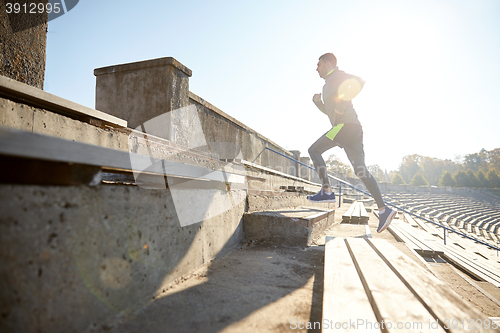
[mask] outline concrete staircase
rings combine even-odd
[[[306,246],[314,244],[315,240],[322,235],[327,228],[334,223],[336,203],[327,203],[319,204],[308,201],[305,193],[295,192],[261,191],[249,190],[247,198],[247,211],[243,217],[243,225],[244,237],[246,241],[268,242],[276,244],[295,246]]]

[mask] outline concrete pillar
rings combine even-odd
[[[300,151],[296,150],[292,150],[290,151],[293,155],[293,158],[298,161],[300,161]],[[295,169],[293,176],[300,177],[299,170],[299,164],[294,162],[293,164]]]
[[[164,115],[171,111],[185,107],[189,105],[189,78],[192,74],[191,70],[183,65],[172,57],[162,58],[126,64],[111,66],[95,69],[94,74],[96,78],[96,109],[118,117],[127,120],[130,128],[137,128],[147,121],[159,116]],[[170,140],[170,133],[150,133]],[[171,124],[169,123],[163,126],[169,129]]]
[[[310,178],[312,170],[306,167],[301,165],[299,169],[299,176],[302,178],[310,181],[311,177]],[[310,158],[308,157],[300,157],[300,159],[299,161],[309,166],[310,166]]]
[[[33,14],[17,13],[7,14],[6,4],[10,1],[1,1],[0,7],[0,75],[8,77],[15,80],[43,90],[45,72],[46,58],[47,24],[47,13],[40,13]],[[47,4],[49,0],[42,0],[40,3]],[[16,3],[15,0],[9,3]]]

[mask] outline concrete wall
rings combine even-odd
[[[219,154],[224,158],[236,158],[237,153],[233,152],[235,145],[241,152],[240,158],[257,163],[270,168],[294,175],[298,174],[296,163],[263,148],[268,147],[288,156],[294,157],[294,155],[191,92],[189,92],[189,78],[192,74],[191,70],[173,58],[160,58],[140,62],[104,67],[95,70],[96,80],[96,109],[100,110],[128,121],[129,127],[138,129],[189,148],[199,149],[212,154],[217,150],[225,149],[216,144],[225,143],[229,148]]]
[[[175,196],[183,191],[145,189],[135,186],[100,185],[95,187],[81,186],[56,186],[4,185],[0,186],[0,314],[0,329],[7,332],[61,332],[106,330],[116,321],[142,308],[168,284],[199,267],[240,242],[242,238],[241,220],[245,210],[246,190],[240,189],[210,191],[210,197],[197,190],[198,197],[207,197],[208,202],[217,207],[230,201],[231,205],[197,223],[182,226]],[[212,168],[226,168],[224,164],[213,160],[218,143],[233,143],[241,148],[237,157],[252,161],[258,156],[256,163],[293,175],[297,172],[290,160],[262,149],[267,146],[290,156],[294,155],[188,91],[188,70],[173,60],[160,60],[167,64],[160,71],[171,78],[159,78],[149,81],[151,90],[160,83],[171,87],[159,89],[158,94],[168,95],[166,99],[149,95],[146,100],[133,101],[138,89],[125,90],[132,96],[120,95],[127,102],[119,106],[133,105],[131,119],[139,125],[168,113],[169,132],[163,132],[161,126],[153,128],[157,136],[145,139],[143,135],[130,129],[105,129],[43,109],[32,107],[6,99],[0,99],[0,125],[22,130],[126,151],[130,151]],[[98,72],[98,87],[104,89],[98,94],[101,107],[111,107],[120,101],[114,99],[112,86],[121,86],[132,79],[134,70],[123,71],[113,79],[113,70],[109,69],[110,74]],[[265,190],[277,190],[280,185],[306,186],[314,190],[315,185],[277,176],[267,176]],[[137,65],[131,66],[149,73],[154,67]],[[202,137],[192,135],[197,121]],[[174,107],[186,112],[176,114]],[[103,95],[112,98],[107,103]],[[252,172],[255,180],[260,174]],[[111,114],[123,117],[114,110]]]
[[[181,228],[177,218],[170,191],[146,190],[133,186],[73,186],[69,187],[41,186],[0,185],[0,253],[1,257],[0,274],[0,327],[2,332],[67,332],[102,331],[104,327],[111,327],[118,317],[132,314],[149,303],[154,296],[161,294],[164,287],[181,276],[189,273],[240,242],[242,236],[241,218],[245,209],[245,200],[219,216]],[[246,196],[245,191],[233,191],[233,196]]]
[[[297,172],[297,164],[294,162],[264,148],[268,147],[294,159],[294,154],[284,149],[269,139],[263,136],[204,100],[191,92],[189,95],[189,102],[196,107],[206,141],[209,143],[221,142],[226,143],[232,143],[241,149],[241,158],[254,163],[285,173],[296,176]]]
[[[6,12],[6,3],[10,1],[2,1],[0,4],[0,74],[38,88],[43,89],[45,69],[46,55],[47,25],[47,14],[12,14],[8,15]],[[36,3],[48,3],[48,0],[43,0]]]
[[[105,129],[46,110],[29,106],[0,97],[0,125],[6,127],[29,132],[47,135],[64,139],[86,143],[124,151],[128,151],[128,133],[110,128]]]

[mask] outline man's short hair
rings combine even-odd
[[[335,68],[337,65],[337,59],[333,53],[325,53],[318,59],[321,61],[327,62],[331,63]]]

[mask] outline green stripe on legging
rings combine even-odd
[[[326,133],[326,137],[333,141],[336,136],[343,127],[345,125],[342,123],[333,127],[330,131]]]

